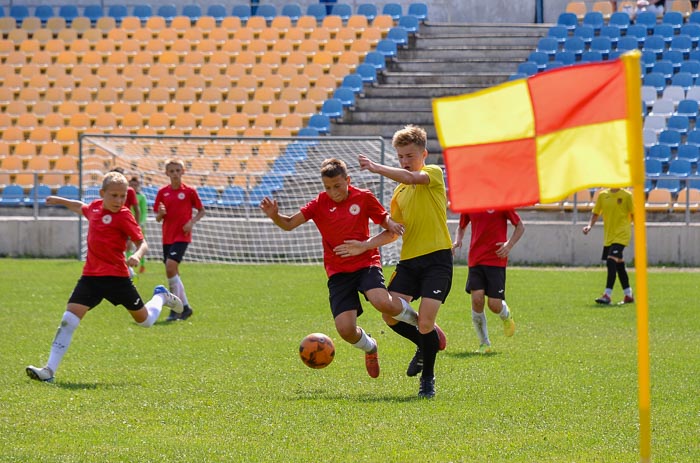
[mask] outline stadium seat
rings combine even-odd
[[[355,70],[356,73],[360,75],[364,83],[373,84],[377,82],[377,67],[370,63],[360,63]]]
[[[319,25],[323,20],[327,14],[326,6],[319,3],[312,3],[307,6],[305,15],[314,17]]]
[[[200,199],[205,206],[210,206],[217,203],[218,199],[218,192],[213,186],[201,186],[197,187],[197,192],[200,197]]]
[[[344,3],[335,3],[331,9],[331,15],[335,15],[340,17],[346,23],[352,14],[353,14],[351,5]]]
[[[303,12],[300,5],[296,3],[285,3],[282,7],[280,13],[281,16],[285,16],[289,17],[292,23],[297,23],[296,22],[303,14]]]
[[[221,206],[228,207],[234,207],[242,205],[244,203],[246,196],[246,191],[242,187],[235,185],[230,185],[225,188],[222,193],[220,199],[217,200],[217,204]],[[256,202],[259,204],[259,202],[262,198]]]
[[[18,27],[21,27],[22,23],[23,23],[24,19],[31,16],[28,6],[24,5],[20,5],[12,4],[9,11],[9,16],[13,17],[16,21]]]
[[[366,54],[364,62],[373,65],[377,71],[383,71],[386,67],[386,61],[385,56],[381,53],[373,51]]]
[[[390,29],[387,35],[387,39],[391,40],[395,42],[397,46],[402,47],[407,46],[409,41],[407,31],[404,27],[398,26]]]
[[[388,39],[384,39],[379,41],[377,45],[375,50],[383,55],[387,59],[391,59],[396,57],[398,53],[397,46],[396,42],[392,40]]]
[[[666,85],[666,79],[663,74],[659,73],[652,72],[647,74],[643,77],[643,85],[654,87],[659,94],[663,91]]]
[[[692,44],[693,48],[697,48],[700,41],[700,24],[694,24],[686,23],[681,27],[680,31],[680,35],[684,35],[690,37]]]
[[[120,25],[124,17],[129,16],[128,10],[126,5],[120,4],[109,5],[107,14],[108,16],[114,18],[117,26],[121,26]]]
[[[207,8],[206,15],[213,17],[216,21],[219,25],[223,19],[228,15],[226,7],[220,4],[210,4]]]
[[[41,207],[46,206],[46,198],[52,194],[51,189],[48,185],[41,184],[36,187],[31,187],[23,201],[23,205],[28,206],[32,206],[36,205]]]
[[[356,73],[352,73],[343,77],[342,83],[341,84],[341,88],[346,88],[350,89],[353,93],[362,93],[364,87],[364,83],[361,75]]]
[[[569,30],[564,26],[556,25],[549,28],[547,33],[547,37],[551,37],[556,39],[561,46],[569,35]]]
[[[630,18],[628,14],[623,12],[613,12],[608,21],[608,25],[613,26],[618,28],[622,34],[626,33],[627,29],[630,25]]]
[[[569,31],[573,32],[578,25],[578,18],[576,14],[571,12],[564,12],[559,14],[556,24],[560,26],[566,27]]]
[[[70,27],[74,19],[80,16],[80,13],[77,6],[73,4],[64,4],[59,6],[58,15],[66,20],[66,26]]]
[[[419,21],[424,22],[428,19],[428,7],[426,3],[422,2],[411,2],[408,6],[407,14],[410,15],[415,16]]]
[[[326,134],[330,133],[331,125],[329,116],[322,114],[313,114],[310,118],[308,124],[308,128],[316,129],[319,134]]]
[[[67,199],[74,200],[79,200],[80,194],[78,187],[74,185],[61,185],[57,190],[56,195]]]
[[[25,196],[23,186],[12,184],[8,185],[3,189],[2,196],[0,196],[0,205],[5,206],[19,206],[23,204]]]
[[[418,33],[420,28],[420,24],[418,20],[415,16],[407,15],[399,17],[398,26],[399,26],[404,28],[408,34],[414,34]]]
[[[540,71],[538,64],[530,61],[525,61],[527,62],[520,63],[517,68],[517,73],[522,74],[527,76],[531,76],[536,74]],[[546,68],[546,63],[545,66]]]
[[[674,130],[664,130],[659,133],[658,138],[658,143],[668,145],[672,151],[676,151],[681,142],[681,135],[678,131]]]
[[[187,4],[182,6],[181,13],[184,16],[188,17],[192,23],[196,23],[202,15],[202,7],[198,4]]]
[[[45,4],[40,4],[35,8],[33,16],[38,18],[41,20],[41,24],[44,25],[47,23],[48,19],[54,17],[55,15],[54,11],[53,6]]]
[[[536,48],[536,51],[542,52],[548,55],[550,59],[554,57],[556,53],[560,50],[558,40],[554,38],[550,37],[543,37],[538,40]]]
[[[389,3],[385,4],[382,9],[382,14],[391,16],[394,21],[398,21],[403,15],[403,9],[400,3]]]
[[[335,90],[332,98],[339,100],[344,108],[351,108],[355,106],[355,92],[351,88],[343,87],[342,86]]]
[[[378,14],[378,10],[376,5],[372,3],[363,3],[358,5],[356,10],[357,14],[364,15],[371,23],[375,19]]]
[[[700,157],[700,148],[698,145],[690,144],[683,144],[679,146],[677,154],[677,160],[683,160],[688,161],[691,165],[691,171],[697,168],[697,164]],[[669,165],[669,171],[670,169],[670,163]]]
[[[663,187],[659,187],[657,182],[657,186],[648,192],[647,199],[645,203],[645,209],[650,212],[668,212],[672,205],[672,191]]]
[[[323,102],[321,109],[321,114],[326,116],[330,119],[338,119],[342,118],[344,110],[343,104],[341,100],[336,98],[331,98]]]
[[[82,16],[86,17],[90,20],[92,25],[95,26],[100,18],[104,17],[104,10],[101,4],[89,4],[84,7]]]
[[[136,17],[140,20],[142,24],[145,24],[150,17],[153,16],[153,10],[150,4],[137,4],[133,6],[132,12],[132,16]]]
[[[169,24],[178,14],[177,7],[173,4],[163,4],[158,7],[156,11],[156,15],[161,17],[165,19],[166,23]]]
[[[274,5],[270,4],[260,4],[255,11],[254,16],[262,16],[269,24],[277,15],[277,9]]]
[[[691,121],[696,122],[698,115],[699,110],[700,112],[699,104],[697,99],[684,99],[679,102],[676,110],[675,114],[685,116]]]
[[[655,178],[661,176],[663,169],[663,165],[661,161],[657,159],[653,158],[645,158],[645,173],[647,177]]]
[[[582,21],[582,26],[587,26],[592,28],[595,34],[599,33],[601,28],[605,23],[604,19],[603,14],[598,11],[591,11],[586,13]]]
[[[657,23],[656,13],[651,11],[643,11],[636,15],[635,24],[644,26],[646,29],[648,34],[652,33],[654,27]]]
[[[649,147],[647,158],[650,159],[654,159],[660,161],[662,165],[667,165],[670,161],[672,155],[670,147],[667,145],[660,144],[656,144]]]

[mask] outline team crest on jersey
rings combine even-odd
[[[185,195],[184,192],[180,192],[179,194],[178,192],[178,198],[179,200],[183,200],[185,199]]]
[[[488,214],[492,214],[495,213],[495,210],[491,209],[486,211]]]
[[[358,215],[360,212],[360,206],[357,204],[352,204],[349,209],[350,214],[354,215]]]
[[[111,223],[112,221],[112,215],[104,215],[102,218],[102,222],[107,225]]]

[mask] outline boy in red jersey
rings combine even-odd
[[[369,219],[397,236],[403,233],[403,227],[392,220],[388,213],[371,192],[351,186],[346,164],[339,159],[325,159],[321,166],[321,176],[325,190],[291,216],[280,215],[276,200],[265,197],[259,207],[278,226],[287,232],[310,220],[314,221],[323,239],[325,269],[328,276],[329,298],[337,332],[345,341],[364,351],[366,368],[369,375],[374,378],[380,376],[376,342],[357,325],[357,317],[363,313],[358,292],[362,292],[367,300],[381,312],[402,321],[417,325],[417,314],[408,304],[390,296],[385,286],[379,251],[375,246],[357,254],[343,253],[342,248],[348,240],[366,242],[369,238]]]
[[[162,234],[163,256],[170,291],[176,295],[183,301],[184,310],[180,315],[172,310],[166,321],[184,320],[190,317],[193,311],[189,305],[184,286],[179,274],[179,266],[192,239],[192,230],[194,226],[206,213],[196,189],[187,185],[182,182],[182,176],[185,171],[183,161],[171,159],[166,161],[165,172],[172,182],[158,191],[155,199],[154,206],[157,222],[162,222]],[[192,213],[193,208],[198,211],[193,218]]]
[[[485,297],[488,296],[488,308],[503,320],[505,336],[512,337],[515,331],[515,325],[512,314],[505,300],[505,292],[507,257],[510,251],[523,235],[525,228],[516,210],[510,209],[501,211],[490,210],[482,212],[461,214],[453,249],[461,248],[466,228],[471,223],[472,229],[468,260],[469,271],[466,286],[466,292],[471,294],[472,312],[472,322],[480,341],[479,353],[484,354],[493,352],[488,335],[486,318],[484,313]],[[510,239],[507,239],[508,220],[515,228]]]
[[[155,287],[153,298],[144,305],[143,301],[129,276],[128,266],[137,266],[141,257],[146,253],[148,248],[141,231],[132,214],[124,205],[127,193],[127,179],[119,172],[111,172],[105,175],[100,193],[102,199],[98,199],[89,204],[56,196],[48,196],[46,205],[61,205],[76,213],[84,215],[88,221],[87,256],[82,275],[69,299],[66,309],[52,345],[47,365],[42,368],[29,365],[25,370],[30,378],[41,381],[52,382],[59,365],[71,342],[73,333],[86,313],[105,299],[116,305],[124,305],[139,326],[150,327],[155,323],[165,305],[176,311],[182,311],[182,302],[162,286]],[[126,261],[124,255],[128,238],[137,246],[135,251]]]

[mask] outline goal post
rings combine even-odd
[[[184,136],[156,136],[85,134],[80,137],[79,155],[81,198],[88,203],[97,197],[103,173],[115,168],[122,168],[128,178],[138,176],[149,205],[149,213],[145,233],[151,250],[147,259],[160,261],[161,225],[156,222],[152,208],[157,189],[170,183],[164,168],[167,159],[181,159],[185,164],[184,183],[196,188],[208,214],[197,225],[186,257],[188,261],[213,263],[322,263],[323,251],[320,235],[312,221],[290,232],[279,229],[258,207],[263,196],[275,197],[282,214],[292,215],[323,190],[320,172],[321,161],[328,158],[337,158],[346,162],[352,186],[371,190],[388,210],[395,183],[379,175],[360,170],[357,155],[362,154],[379,163],[398,166],[395,150],[380,137],[315,137],[273,138]],[[383,263],[392,264],[398,261],[401,244],[399,240],[382,248]],[[84,259],[87,228],[81,219],[80,257]],[[370,234],[378,233],[382,228],[370,223]]]

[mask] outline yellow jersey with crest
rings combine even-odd
[[[391,203],[391,215],[392,219],[404,225],[405,229],[402,239],[401,260],[409,259],[441,250],[451,249],[452,243],[447,223],[447,204],[445,184],[442,169],[436,165],[426,165],[422,169],[430,178],[430,182],[426,184],[399,184],[394,191]]]

